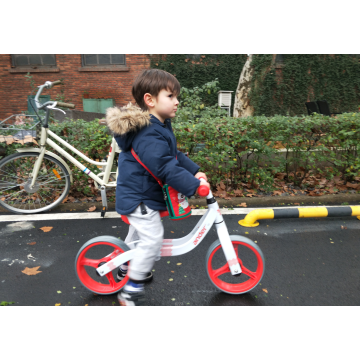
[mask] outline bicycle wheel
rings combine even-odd
[[[15,213],[28,214],[33,214],[49,210],[62,202],[69,192],[70,186],[70,176],[63,164],[49,155],[45,155],[38,174],[34,187],[30,188],[34,166],[40,154],[33,152],[27,152],[25,153],[16,153],[5,158],[0,161],[0,205],[9,210]]]
[[[90,240],[83,245],[76,256],[75,263],[75,271],[79,280],[83,286],[92,292],[97,294],[106,295],[117,293],[125,285],[128,280],[128,275],[121,281],[116,280],[116,275],[118,268],[115,269],[104,276],[99,276],[95,269],[126,251],[130,250],[128,246],[122,241],[112,236],[100,236]]]
[[[230,238],[233,245],[242,269],[242,273],[234,276],[231,273],[219,240],[216,240],[210,247],[206,255],[206,270],[211,282],[219,289],[224,292],[231,294],[242,294],[248,292],[256,287],[261,280],[265,270],[265,261],[261,249],[253,242],[249,239],[245,237],[237,235],[230,235]]]

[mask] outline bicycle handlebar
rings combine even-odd
[[[57,102],[57,106],[68,108],[74,109],[75,107],[75,105],[70,103]]]
[[[58,80],[53,82],[52,81],[51,86],[54,86],[62,84],[61,80]]]
[[[200,196],[204,197],[208,195],[210,190],[206,185],[200,185],[197,190],[197,191],[199,195]],[[206,181],[205,178],[201,177],[200,179],[199,177],[199,180],[202,179]]]

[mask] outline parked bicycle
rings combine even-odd
[[[215,287],[224,292],[231,294],[243,294],[252,290],[261,282],[265,269],[265,260],[262,252],[258,245],[246,237],[238,235],[229,235],[228,230],[218,204],[210,191],[206,186],[207,199],[208,209],[198,222],[193,230],[187,235],[178,239],[164,239],[158,256],[178,256],[194,250],[204,239],[214,223],[219,238],[210,246],[205,259],[205,268],[210,280]],[[120,281],[116,280],[117,269],[120,265],[128,262],[136,256],[138,240],[127,244],[113,236],[106,235],[93,238],[85,243],[79,250],[75,260],[75,271],[81,284],[90,291],[97,294],[106,295],[117,293],[122,289],[129,279],[128,275]],[[128,221],[125,216],[124,222]]]
[[[0,133],[9,140],[9,133],[13,132],[13,139],[20,132],[28,131],[24,136],[36,137],[35,125],[40,125],[41,131],[39,142],[39,147],[16,148],[17,153],[7,156],[0,161],[0,205],[14,213],[33,214],[50,210],[60,204],[67,196],[73,179],[71,170],[63,158],[46,149],[50,147],[54,149],[78,168],[94,180],[101,193],[103,207],[100,216],[104,217],[107,210],[107,204],[106,189],[116,187],[117,170],[112,172],[115,155],[121,151],[113,137],[107,160],[100,162],[92,160],[51,131],[48,126],[50,111],[59,111],[66,113],[57,107],[68,108],[75,108],[75,105],[56,101],[48,101],[43,104],[40,103],[39,98],[44,89],[50,89],[56,85],[60,85],[61,81],[47,82],[39,87],[37,93],[31,104],[36,114],[38,121],[27,130],[20,127],[9,118],[0,123]],[[101,173],[95,174],[52,140],[48,137],[51,137],[79,156],[87,162],[94,165],[101,166]],[[45,115],[40,114],[40,110],[45,110]]]

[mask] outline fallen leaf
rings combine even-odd
[[[347,227],[346,226],[342,226],[341,224],[341,229],[347,229]]]
[[[26,244],[30,245],[35,245],[36,243],[37,242],[33,242],[29,243]]]
[[[59,291],[57,291],[58,294],[59,292],[59,294],[63,292]]]
[[[249,232],[245,232],[245,234],[249,234]]]
[[[40,229],[44,232],[50,232],[53,228],[54,227],[45,226],[41,228]]]
[[[197,207],[193,205],[190,205],[191,210],[192,209],[195,209]]]
[[[169,262],[171,261],[167,261],[167,264],[171,263]]]
[[[242,190],[240,190],[238,189],[234,191],[235,196],[242,196],[243,194]]]
[[[96,210],[96,206],[95,205],[91,207],[86,211],[91,212],[92,212]]]
[[[177,299],[173,298],[170,300],[174,301]]]
[[[182,265],[182,263],[178,263],[175,265]]]
[[[239,204],[236,206],[243,207],[247,207],[247,205],[244,201],[244,203]]]
[[[88,304],[85,304],[85,306],[88,306]]]
[[[55,306],[61,306],[61,303],[56,303]]]
[[[170,277],[169,281],[173,281],[172,277],[171,279]]]
[[[39,271],[37,270],[41,267],[40,266],[36,266],[38,267],[30,268],[27,267],[21,272],[27,275],[35,275],[43,271]]]
[[[261,289],[266,293],[268,293],[268,290],[266,289]]]
[[[294,203],[294,205],[300,206],[300,203]]]
[[[96,196],[96,201],[102,201],[102,200],[101,196],[97,197]]]
[[[171,231],[171,233],[174,233],[174,231]]]
[[[275,196],[276,195],[280,195],[283,193],[280,191],[273,191],[273,195]]]
[[[313,191],[310,191],[308,195],[311,196],[322,196],[322,194],[318,194]]]
[[[68,196],[61,202],[63,203],[67,202],[68,198]]]
[[[246,194],[246,197],[253,197],[255,195],[251,194]]]
[[[170,271],[173,273],[174,273],[174,271]]]

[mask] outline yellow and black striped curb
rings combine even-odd
[[[257,209],[252,211],[242,220],[238,222],[241,226],[248,227],[255,227],[259,225],[259,222],[256,220],[287,218],[299,218],[322,217],[332,217],[355,216],[360,220],[360,206],[344,206],[342,207],[326,207],[300,208],[278,209]]]

